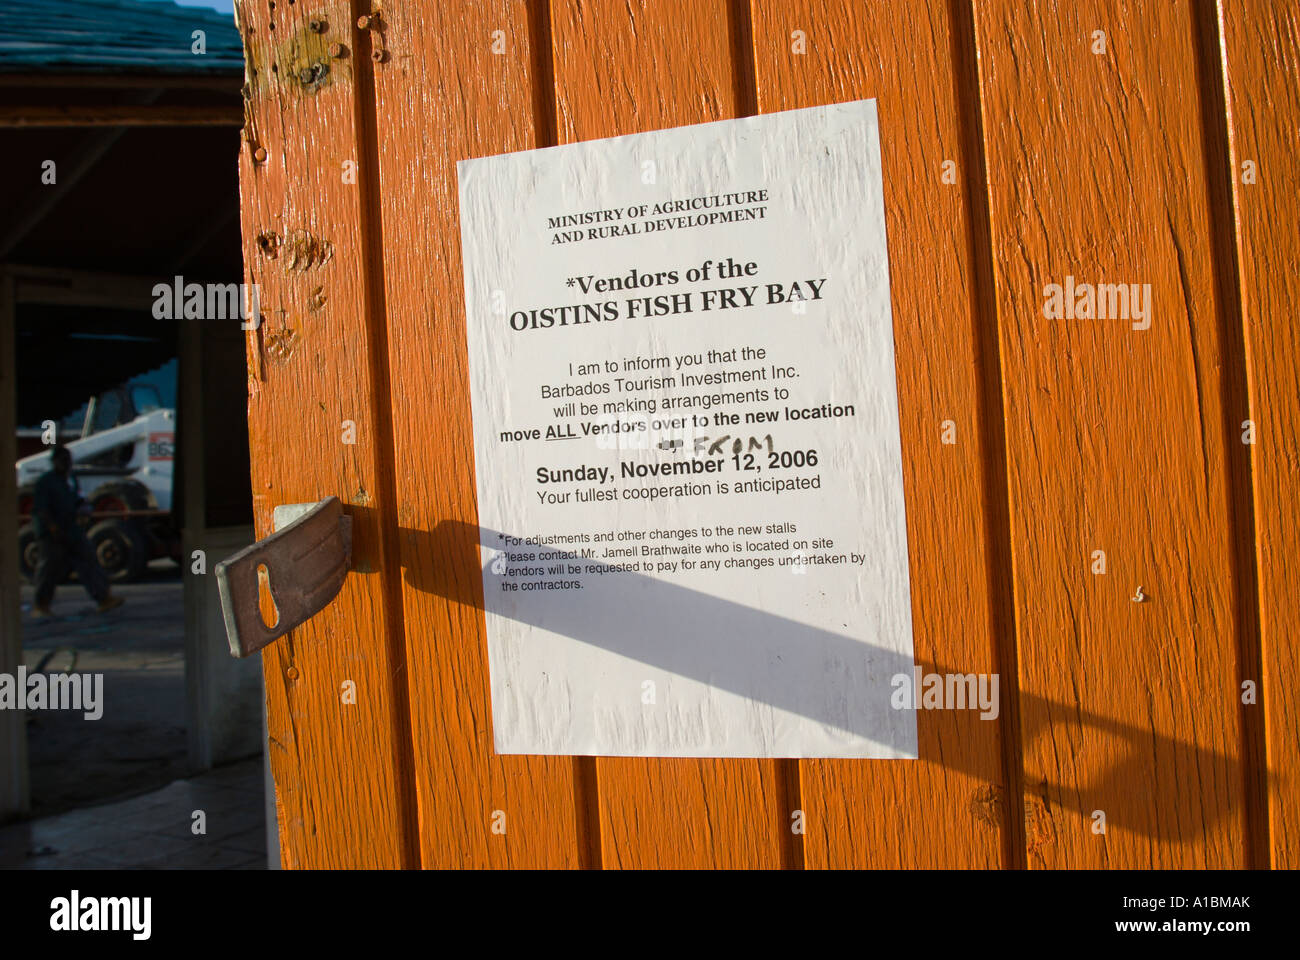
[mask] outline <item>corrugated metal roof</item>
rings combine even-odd
[[[142,0],[0,0],[0,73],[128,73],[217,74],[243,71],[243,50],[232,17],[210,10]],[[194,30],[205,31],[206,53],[199,55],[192,52]]]

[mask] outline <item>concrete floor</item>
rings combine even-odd
[[[73,581],[57,588],[52,606],[55,619],[37,621],[31,617],[32,588],[26,584],[21,591],[24,662],[29,672],[39,669],[49,673],[103,673],[103,717],[92,722],[73,711],[33,711],[26,714],[33,816],[41,816],[152,790],[189,774],[186,717],[182,584],[176,566],[156,560],[145,581],[113,588],[127,602],[117,610],[101,616],[83,589]]]
[[[80,809],[0,828],[0,869],[261,869],[267,866],[263,792],[263,763],[259,757],[209,772],[124,801]],[[201,824],[206,833],[195,833]],[[194,815],[202,810],[202,820]]]
[[[26,715],[33,818],[0,829],[0,868],[118,867],[266,867],[266,843],[262,760],[260,756],[190,778],[186,721],[182,584],[177,566],[167,561],[155,561],[143,582],[113,587],[127,603],[109,614],[98,614],[92,601],[75,581],[59,586],[52,604],[54,619],[37,621],[31,617],[32,587],[24,586],[21,593],[24,662],[29,672],[103,674],[103,716],[89,721],[80,712],[60,710],[29,711]],[[205,812],[207,834],[193,833],[195,810]]]

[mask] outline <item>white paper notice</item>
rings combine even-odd
[[[911,758],[916,756],[915,713],[890,706],[897,676],[912,682],[913,660],[905,514],[877,117],[874,101],[859,101],[460,162],[461,217],[481,547],[495,745],[498,753],[658,756]]]

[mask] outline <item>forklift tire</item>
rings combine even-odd
[[[131,480],[117,480],[103,483],[86,498],[96,512],[139,510],[153,509],[157,505],[149,490],[137,481]]]
[[[37,564],[39,547],[34,524],[29,521],[20,527],[18,538],[19,552],[18,563],[20,575],[24,582],[31,584],[35,582],[35,568]]]
[[[137,581],[144,572],[150,558],[145,541],[133,523],[126,521],[111,519],[96,524],[86,533],[90,548],[106,578],[112,583],[125,583]]]

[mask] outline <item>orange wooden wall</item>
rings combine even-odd
[[[385,1],[377,29],[355,26],[370,5],[333,0],[237,0],[249,63],[246,142],[240,157],[246,278],[261,285],[264,324],[249,336],[249,408],[256,520],[265,534],[274,505],[340,495],[355,518],[354,571],[330,608],[265,652],[271,757],[286,866],[827,867],[1295,867],[1300,864],[1300,784],[1297,780],[1300,542],[1295,501],[1300,471],[1300,221],[1300,3],[1295,0],[752,0]],[[502,757],[494,756],[479,575],[455,162],[470,157],[868,97],[878,99],[909,528],[916,658],[926,670],[1001,674],[1002,714],[993,722],[964,711],[921,712],[919,762]],[[1044,320],[1043,286],[1066,279],[1152,284],[1151,328],[1111,320]],[[954,422],[957,443],[941,444],[943,422]],[[356,704],[341,702],[344,681],[356,683]]]

